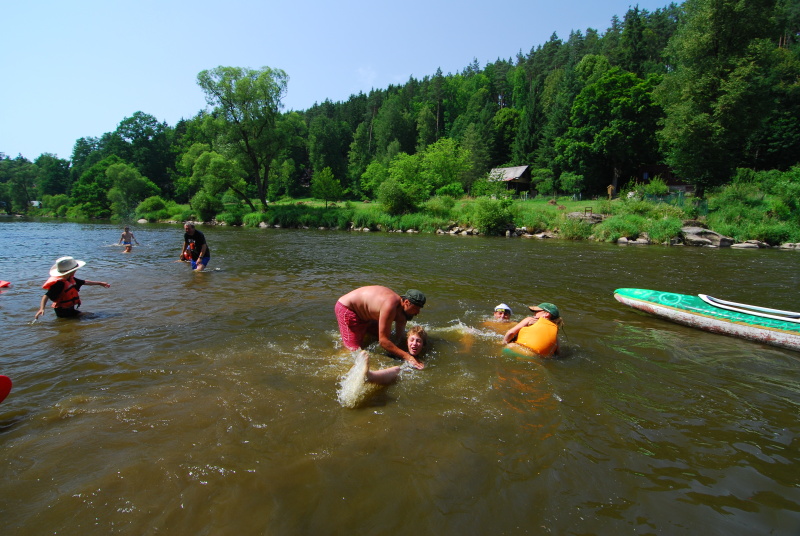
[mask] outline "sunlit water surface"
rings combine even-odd
[[[132,228],[141,245],[126,255],[117,244],[122,228],[114,225],[31,222],[0,218],[0,277],[14,285],[0,295],[0,373],[11,377],[15,387],[0,409],[0,508],[3,534],[602,534],[800,534],[799,353],[677,326],[626,308],[612,298],[615,287],[639,287],[709,295],[797,311],[798,252],[619,246],[584,242],[400,234],[203,227],[212,250],[211,273],[194,273],[177,260],[183,236],[180,225],[139,225]],[[367,283],[424,290],[429,301],[417,321],[427,328],[433,340],[424,371],[404,370],[397,384],[368,392],[355,408],[343,407],[338,394],[354,355],[341,349],[333,307],[338,296]],[[499,334],[483,325],[495,304],[505,301],[521,320],[526,304],[556,302],[566,321],[561,360],[518,360],[504,355]],[[84,287],[80,297],[93,318],[59,321],[51,311],[31,325],[50,266],[62,254],[87,261],[78,277],[111,282],[112,288]],[[372,367],[397,364],[373,346]]]

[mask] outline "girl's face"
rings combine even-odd
[[[422,351],[424,344],[423,340],[419,335],[413,334],[409,336],[407,341],[409,353],[413,356],[417,356]]]

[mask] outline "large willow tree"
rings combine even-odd
[[[214,69],[201,71],[197,76],[198,83],[205,93],[207,102],[213,108],[212,119],[207,125],[213,131],[218,141],[216,149],[230,157],[237,159],[248,176],[248,180],[254,185],[262,205],[266,207],[269,174],[271,163],[283,146],[283,135],[277,125],[280,115],[281,101],[287,90],[288,77],[283,70],[266,67],[257,70],[245,68],[220,66]]]

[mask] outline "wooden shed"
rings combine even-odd
[[[520,166],[500,168],[495,168],[490,171],[490,180],[501,181],[505,182],[508,190],[513,190],[518,193],[525,191],[529,191],[531,183],[531,167],[526,165]]]

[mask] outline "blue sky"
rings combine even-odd
[[[282,69],[290,76],[284,109],[305,110],[316,102],[346,100],[350,95],[431,75],[440,67],[445,74],[459,72],[476,58],[482,67],[498,58],[509,59],[547,41],[553,32],[565,40],[571,31],[592,28],[605,33],[614,14],[622,18],[629,7],[636,5],[651,12],[667,5],[668,1],[588,0],[509,0],[502,2],[419,0],[385,3],[366,0],[225,1],[187,0],[32,0],[5,2],[2,8],[0,102],[0,151],[13,158],[20,154],[32,161],[45,151],[69,159],[75,140],[81,137],[98,137],[113,130],[125,118],[140,110],[172,125],[207,107],[195,77],[200,71],[222,65],[257,68],[264,66]]]

